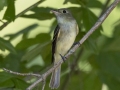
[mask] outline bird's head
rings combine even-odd
[[[53,12],[55,15],[59,24],[65,24],[69,22],[71,22],[75,20],[72,15],[70,11],[68,9],[64,8],[63,9],[53,10],[50,11]]]

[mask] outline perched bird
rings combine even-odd
[[[63,8],[63,9],[54,10],[50,10],[55,14],[57,21],[58,25],[56,27],[54,33],[52,45],[52,60],[54,64],[56,63],[63,58],[65,54],[66,54],[73,44],[77,35],[79,31],[78,26],[76,21],[73,17],[71,13],[68,9]],[[59,87],[60,83],[60,77],[61,65],[53,71],[52,74],[49,86],[50,86],[51,89],[55,89]]]

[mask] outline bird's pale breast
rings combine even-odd
[[[57,51],[56,52],[64,56],[66,54],[73,44],[76,36],[76,32],[72,30],[67,31],[65,32],[64,30],[64,34],[61,30],[60,34],[60,38],[59,36],[57,43],[55,44],[57,45],[56,49]]]

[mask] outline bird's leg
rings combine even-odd
[[[68,59],[60,54],[61,57],[64,62],[66,61],[64,60]]]

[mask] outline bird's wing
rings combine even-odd
[[[59,34],[60,27],[57,25],[54,31],[54,34],[52,44],[52,62],[54,62],[54,56],[56,45],[57,38]]]

